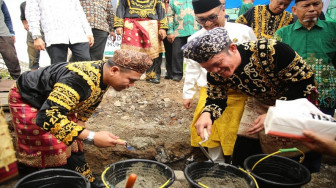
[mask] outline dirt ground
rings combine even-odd
[[[88,128],[96,131],[103,130],[109,131],[125,140],[137,150],[129,150],[122,146],[117,146],[113,148],[97,148],[93,146],[86,147],[87,151],[86,154],[87,160],[96,174],[101,173],[108,165],[118,161],[129,159],[149,159],[158,161],[166,164],[176,170],[183,170],[185,166],[192,158],[196,161],[201,161],[206,160],[199,149],[190,147],[189,140],[189,126],[192,120],[193,112],[194,109],[186,110],[182,105],[182,95],[183,81],[177,82],[170,80],[165,80],[162,78],[160,84],[150,84],[142,80],[136,82],[135,87],[119,92],[112,90],[108,91],[100,105],[87,123]],[[324,157],[321,172],[312,175],[312,181],[308,184],[304,186],[305,188],[324,187],[336,187],[336,158]],[[185,181],[175,181],[172,187],[189,187],[189,184]],[[16,181],[16,179],[0,186],[5,188],[13,187]],[[197,98],[192,106],[196,106]]]

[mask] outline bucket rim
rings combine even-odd
[[[80,177],[82,177],[85,182],[86,186],[86,188],[90,188],[91,187],[90,183],[86,177],[78,172],[73,170],[61,168],[49,168],[47,169],[42,169],[31,173],[23,177],[18,181],[16,183],[14,186],[14,188],[18,188],[22,183],[23,182],[28,179],[37,174],[45,172],[61,172],[67,171],[65,172],[73,173],[79,176]]]
[[[188,169],[196,165],[206,164],[208,165],[213,163],[209,161],[204,161],[202,162],[194,162],[187,165],[183,171],[184,173],[184,175],[188,182],[195,186],[199,188],[203,188],[203,187],[199,185],[192,179],[191,178],[187,173]],[[219,164],[219,165],[231,168],[236,170],[246,175],[246,177],[248,177],[252,183],[253,184],[249,184],[250,187],[255,188],[256,186],[256,185],[252,178],[248,174],[243,171],[242,171],[237,167],[233,165],[227,163],[223,165]],[[228,172],[233,174],[235,174],[232,172]]]
[[[163,167],[169,171],[171,176],[168,180],[170,181],[168,183],[163,185],[162,187],[169,187],[175,180],[175,174],[173,169],[167,165],[163,163],[154,160],[144,159],[126,159],[128,160],[124,160],[113,163],[106,166],[104,172],[108,170],[111,167],[115,165],[126,163],[141,162],[149,163],[159,165]],[[101,177],[104,182],[105,180],[106,173],[103,173]]]
[[[308,175],[302,182],[294,183],[279,183],[265,179],[261,177],[254,173],[253,172],[249,166],[248,168],[247,162],[251,159],[256,157],[260,157],[260,159],[268,155],[269,154],[257,154],[248,157],[245,159],[243,165],[244,165],[244,169],[246,170],[257,179],[261,180],[267,183],[285,187],[292,186],[301,186],[307,184],[311,179],[311,175],[309,170],[303,165],[298,162],[298,161],[291,159],[290,158],[278,155],[273,155],[268,158],[278,158],[290,161],[295,163],[301,166]]]

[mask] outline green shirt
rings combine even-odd
[[[311,30],[308,30],[298,21],[295,23],[280,29],[275,33],[275,38],[289,45],[302,57],[306,60],[309,65],[311,65],[315,73],[315,78],[318,84],[319,98],[320,106],[327,108],[335,108],[336,104],[336,86],[335,82],[336,78],[336,73],[335,69],[336,65],[336,22],[332,22],[320,20],[319,19],[315,26],[313,26]]]
[[[326,20],[331,21],[336,21],[336,1],[331,1],[326,12],[325,17],[326,15]]]
[[[243,14],[252,7],[253,7],[253,3],[246,3],[248,4],[243,4],[240,8],[238,13],[238,17],[239,16]]]
[[[168,29],[167,34],[173,34],[177,37],[184,37],[192,35],[194,33],[200,29],[199,25],[196,21],[192,4],[192,0],[170,0],[169,2],[169,6],[167,14],[168,20]]]

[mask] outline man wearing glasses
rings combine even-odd
[[[238,128],[244,107],[245,101],[247,97],[241,93],[230,89],[228,100],[232,104],[232,108],[226,110],[221,117],[214,122],[209,139],[210,140],[201,145],[209,148],[208,149],[209,153],[213,160],[219,163],[224,163],[224,156],[230,156],[233,152],[233,148],[236,138]],[[253,30],[249,27],[241,24],[231,23],[225,21],[225,4],[224,0],[221,2],[218,0],[192,0],[195,16],[197,21],[203,28],[188,38],[189,41],[203,34],[208,30],[218,27],[225,27],[228,31],[231,40],[235,43],[239,43],[256,40]],[[204,107],[207,96],[206,92],[207,82],[207,71],[199,65],[200,64],[190,59],[187,59],[187,63],[185,75],[185,81],[183,91],[183,104],[186,109],[190,109],[192,107],[193,99],[197,89],[195,85],[200,87],[199,101],[194,113],[193,121],[190,127],[191,131],[191,145],[197,148],[199,142],[204,139],[203,132],[201,133],[197,132],[196,127],[199,122],[197,122],[200,115]]]

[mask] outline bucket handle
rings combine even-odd
[[[105,169],[102,173],[101,175],[101,179],[106,188],[111,188],[109,186],[105,181],[104,177],[108,169],[109,171],[110,167],[108,167],[106,168]]]
[[[108,167],[102,172],[101,177],[101,178],[103,182],[106,187],[107,188],[112,188],[114,187],[110,187],[105,181],[104,177],[106,173],[110,167]],[[170,178],[161,186],[160,187],[160,188],[164,188],[171,180],[171,178]]]
[[[277,154],[287,152],[294,152],[298,151],[299,152],[304,156],[300,157],[300,161],[298,162],[302,163],[305,157],[305,156],[304,152],[303,152],[297,148],[289,148],[287,149],[279,149],[279,150],[264,157],[257,161],[254,165],[251,170],[253,171],[254,169],[257,165],[258,164],[262,161],[265,160],[265,159]]]
[[[256,188],[259,188],[258,184],[256,180],[253,175],[251,175],[249,171],[245,171],[243,168],[239,167],[238,169],[245,173],[249,176],[251,177],[254,182],[256,186]]]

